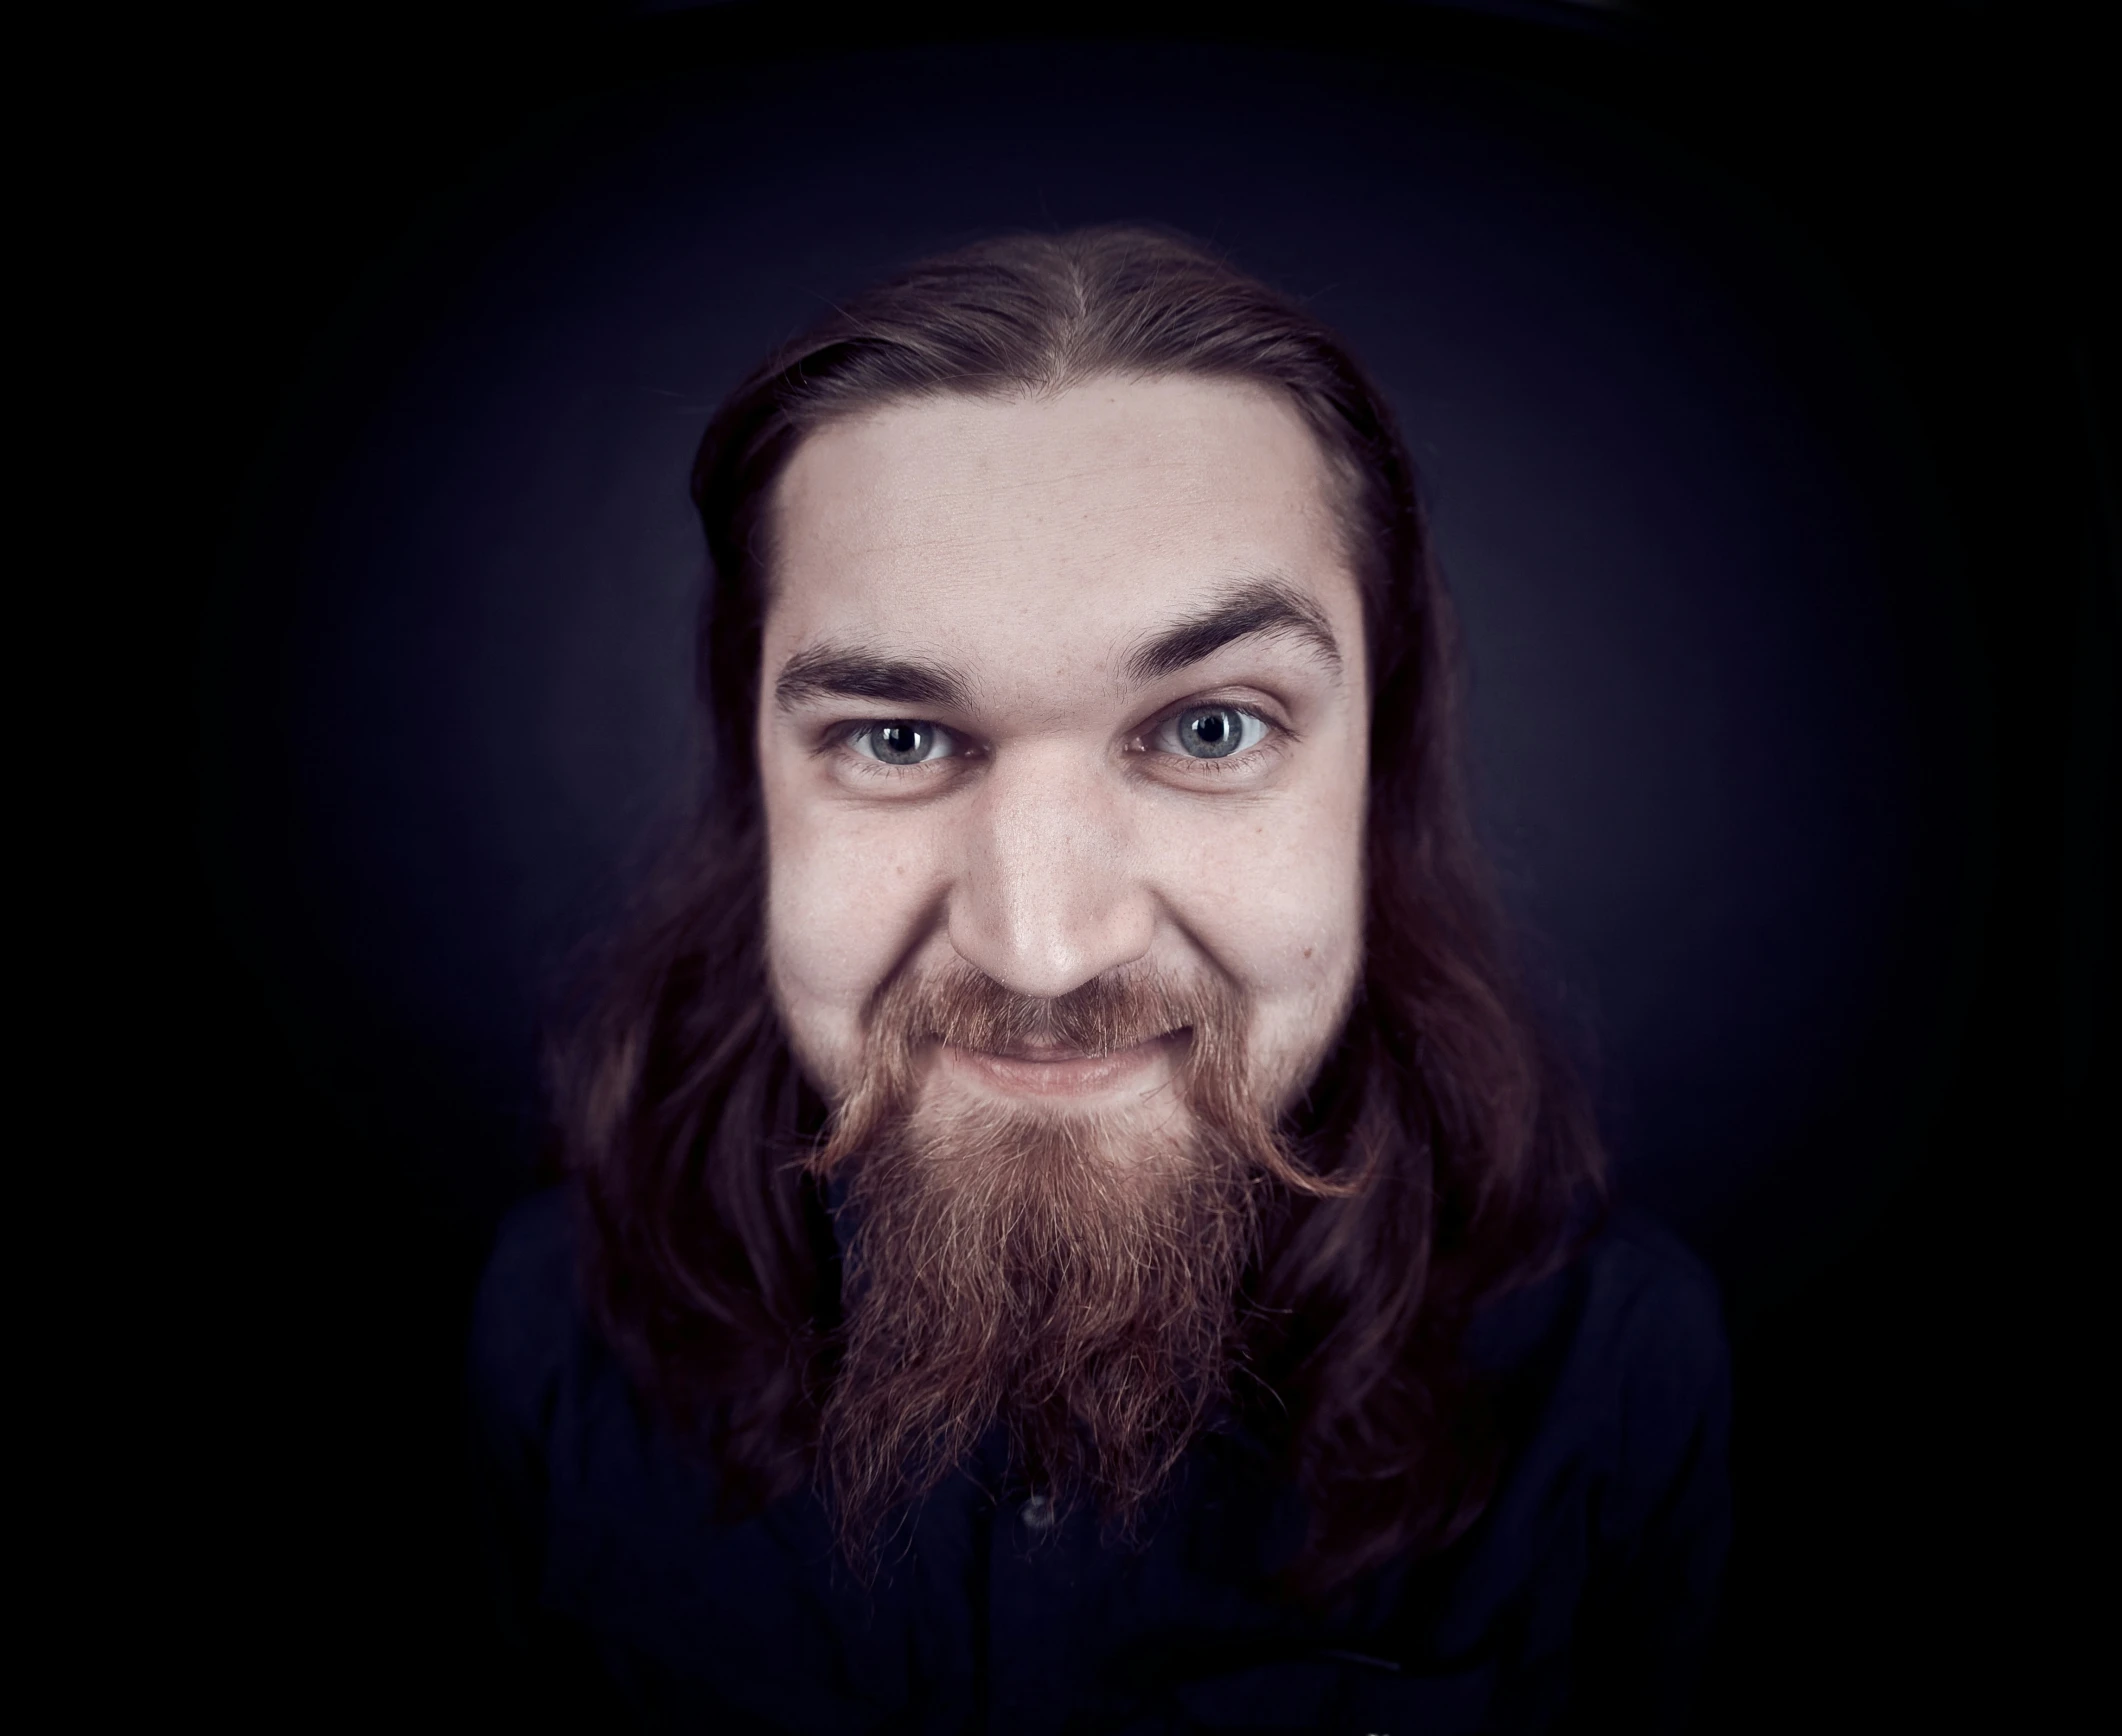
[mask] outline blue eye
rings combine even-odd
[[[1197,759],[1221,759],[1257,745],[1267,736],[1269,725],[1254,714],[1229,706],[1192,707],[1175,715],[1157,731],[1158,746]]]
[[[898,766],[915,765],[947,755],[953,744],[947,732],[928,722],[911,720],[896,720],[861,726],[849,739],[861,752],[884,764]]]

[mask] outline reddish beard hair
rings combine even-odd
[[[810,1167],[819,1177],[847,1174],[844,1357],[821,1416],[821,1471],[847,1560],[866,1577],[876,1570],[879,1536],[976,1450],[992,1426],[1003,1428],[1014,1473],[1055,1499],[1091,1498],[1114,1537],[1131,1538],[1192,1439],[1228,1391],[1242,1274],[1257,1257],[1263,1190],[1339,1193],[1349,1184],[1309,1176],[1292,1161],[1248,1065],[1245,1002],[1229,984],[1140,974],[1101,978],[1052,1001],[1023,997],[965,967],[896,977],[872,1007],[861,1072]],[[1098,1113],[996,1103],[923,1104],[921,1063],[939,1045],[991,1053],[1034,1042],[1105,1056],[1160,1037],[1184,1044],[1177,1085],[1187,1114],[1152,1126],[1132,1110]]]

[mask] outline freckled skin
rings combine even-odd
[[[1359,969],[1368,703],[1359,595],[1333,517],[1331,484],[1314,437],[1280,396],[1246,384],[1178,378],[1093,381],[1052,397],[993,401],[953,395],[893,406],[819,430],[801,445],[779,483],[758,737],[769,846],[768,953],[773,992],[800,1061],[833,1100],[853,1081],[870,997],[899,971],[964,961],[1017,993],[1050,998],[1124,966],[1223,976],[1249,996],[1255,1079],[1280,1104],[1304,1088],[1340,1027]],[[1129,650],[1265,573],[1315,605],[1341,651],[1339,671],[1294,635],[1256,635],[1146,684],[1128,675]],[[821,643],[950,667],[968,688],[962,708],[824,697],[778,706],[774,683],[791,656]],[[1185,753],[1172,715],[1188,704],[1228,705],[1264,720],[1263,741],[1210,764]],[[851,737],[863,724],[928,722],[951,751],[918,766],[883,765]],[[1147,1096],[1168,1080],[1169,1057],[1154,1057],[1113,1091]]]

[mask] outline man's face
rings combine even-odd
[[[1334,487],[1313,434],[1281,396],[1254,386],[1182,377],[1147,381],[1099,379],[1052,397],[989,401],[956,394],[893,406],[813,433],[792,457],[776,497],[757,739],[768,826],[770,975],[777,1005],[805,1071],[838,1104],[859,1079],[874,997],[901,978],[977,973],[1014,995],[1049,1000],[1098,981],[1162,980],[1234,991],[1245,1012],[1246,1074],[1262,1105],[1280,1109],[1306,1086],[1343,1021],[1360,965],[1368,703],[1360,599],[1336,520]],[[931,1043],[915,1060],[923,1108],[1028,1109],[1121,1122],[1148,1115],[1170,1132],[1184,1032],[1103,1055],[1037,1035],[981,1051]]]

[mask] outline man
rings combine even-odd
[[[858,296],[740,385],[709,427],[692,480],[714,567],[699,655],[718,768],[690,848],[602,965],[592,1005],[555,1060],[565,1187],[531,1202],[506,1225],[481,1295],[472,1364],[508,1630],[548,1689],[658,1728],[819,1730],[1461,1730],[1668,1726],[1680,1718],[1724,1551],[1725,1357],[1713,1289],[1673,1243],[1603,1212],[1599,1143],[1581,1099],[1520,1008],[1455,773],[1458,719],[1451,622],[1391,415],[1341,345],[1309,316],[1189,242],[1136,229],[984,243]]]

